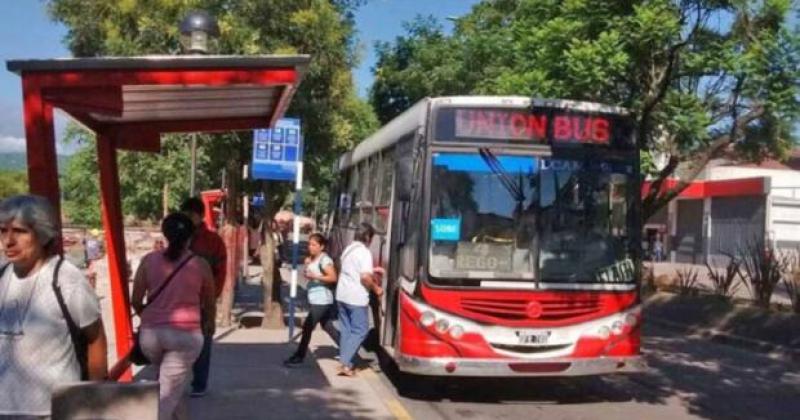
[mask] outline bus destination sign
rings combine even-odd
[[[623,115],[583,112],[553,108],[515,109],[469,108],[441,108],[436,125],[437,131],[436,139],[447,141],[489,140],[520,143],[524,142],[559,145],[571,145],[628,146],[631,141],[631,125]]]

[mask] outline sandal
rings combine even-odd
[[[355,376],[356,372],[351,368],[343,366],[340,371],[339,370],[338,376],[351,377]]]

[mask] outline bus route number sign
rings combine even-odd
[[[512,272],[512,262],[511,257],[513,248],[512,245],[504,245],[480,243],[463,242],[459,242],[456,255],[456,266],[457,270],[474,271]]]
[[[524,140],[535,139],[541,141],[547,138],[548,132],[552,134],[553,143],[583,143],[607,145],[610,141],[612,130],[612,120],[601,115],[569,114],[553,115],[549,113],[530,113],[518,111],[496,110],[481,110],[457,109],[455,116],[455,132],[458,137],[476,138]]]

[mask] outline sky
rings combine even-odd
[[[410,21],[417,15],[431,15],[439,19],[447,30],[452,29],[452,23],[445,17],[465,15],[478,0],[369,0],[355,15],[362,60],[360,66],[353,72],[359,95],[365,97],[373,78],[371,70],[375,63],[374,45],[375,41],[390,41],[403,33],[403,22]],[[10,59],[54,58],[69,57],[70,53],[63,44],[66,28],[51,21],[46,13],[44,0],[0,0],[0,59],[4,62]],[[0,70],[0,153],[25,151],[20,78],[15,74],[8,72],[4,64]],[[57,138],[63,130],[67,117],[56,114]],[[70,153],[70,149],[59,146],[60,153]]]
[[[3,62],[0,71],[0,152],[24,152],[24,133],[22,111],[21,80],[17,75],[6,70],[5,61],[11,59],[48,58],[67,57],[69,53],[61,41],[66,32],[65,28],[50,21],[46,14],[44,3],[39,0],[1,0],[0,5],[0,58]],[[65,118],[57,118],[56,129],[60,132]]]

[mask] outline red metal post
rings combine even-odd
[[[40,88],[32,81],[27,78],[23,78],[24,116],[26,138],[28,169],[28,175],[30,192],[48,198],[56,210],[56,214],[60,214],[60,201],[55,138],[53,122],[53,107],[43,99]]]
[[[132,345],[132,332],[128,280],[129,276],[125,251],[124,230],[120,197],[116,147],[111,137],[103,133],[97,133],[97,149],[100,179],[102,206],[102,219],[104,227],[107,247],[107,251],[116,343],[116,348],[118,359],[124,358],[128,353]],[[130,369],[119,380],[128,382],[132,377]]]

